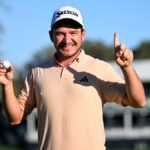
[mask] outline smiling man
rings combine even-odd
[[[115,58],[116,62],[120,67],[124,75],[124,79],[121,78],[115,71],[110,64],[101,60],[92,57],[86,54],[84,50],[81,47],[83,41],[86,33],[80,11],[75,8],[69,6],[65,6],[55,10],[51,23],[51,29],[49,32],[50,38],[54,45],[56,50],[56,52],[53,57],[38,65],[30,71],[25,80],[24,87],[18,97],[15,96],[13,86],[13,69],[12,64],[8,69],[4,68],[2,61],[0,64],[0,82],[3,86],[3,102],[5,110],[11,124],[19,124],[27,115],[31,113],[34,108],[37,108],[38,116],[38,150],[105,150],[105,136],[103,120],[103,105],[108,102],[114,102],[123,106],[130,106],[140,108],[145,106],[145,93],[141,82],[132,64],[133,60],[133,55],[132,51],[126,48],[124,44],[119,44],[118,34],[114,33],[114,40]]]

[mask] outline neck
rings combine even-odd
[[[67,67],[68,66],[77,58],[81,51],[80,51],[73,56],[65,58],[66,57],[60,57],[60,54],[59,56],[57,52],[55,56],[55,57],[58,62],[61,66]]]

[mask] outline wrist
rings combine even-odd
[[[131,72],[129,71],[133,70],[133,65],[131,64],[127,66],[120,66],[121,70],[124,72]]]
[[[5,84],[3,84],[3,88],[6,90],[10,89],[10,87],[11,89],[13,85],[13,81],[9,81]]]

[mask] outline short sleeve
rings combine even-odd
[[[103,85],[102,83],[100,89],[101,91],[103,103],[112,102],[118,103],[118,104],[122,105],[122,101],[125,97],[126,92],[125,89],[125,83],[124,79],[121,78],[121,77],[116,71],[111,64],[104,62],[103,61],[103,65],[101,67],[101,71],[100,76],[103,81]]]
[[[21,92],[18,97],[19,102],[22,110],[28,113],[30,113],[36,106],[35,96],[34,92],[33,79],[33,75],[31,71],[26,77],[24,83],[24,87],[21,91]]]

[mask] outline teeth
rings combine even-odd
[[[69,49],[73,47],[74,46],[64,46],[63,49]]]
[[[74,47],[71,45],[66,45],[68,46],[64,46],[67,48]]]
[[[68,47],[66,48],[73,47],[71,45],[65,47]]]

